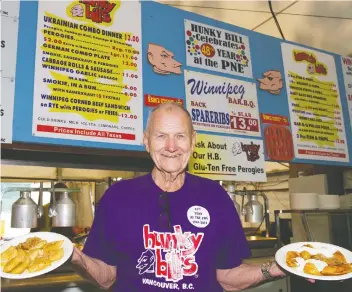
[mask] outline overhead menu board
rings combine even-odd
[[[292,131],[295,153],[295,157],[304,159],[341,161],[345,162],[349,161],[348,152],[343,113],[341,103],[335,61],[331,55],[290,44],[282,43],[282,53],[284,64]]]
[[[195,151],[217,154],[223,159],[208,161],[195,154],[189,167],[204,175],[214,170],[211,179],[230,177],[236,180],[262,180],[265,174],[245,172],[224,172],[222,165],[227,166],[227,160],[243,169],[257,169],[264,160],[285,162],[352,166],[350,155],[352,148],[352,105],[351,58],[346,57],[271,37],[152,1],[80,1],[21,1],[21,8],[17,60],[13,136],[13,140],[18,142],[143,151],[142,135],[148,116],[155,106],[165,102],[175,102],[188,110],[202,142],[227,143],[226,149],[202,148]],[[234,145],[253,145],[259,146],[259,159],[254,162],[246,160],[245,150],[235,156],[232,151]]]
[[[15,83],[17,52],[18,31],[19,19],[20,1],[2,1],[0,5],[1,5],[1,60],[1,102],[0,110],[1,122],[1,143],[12,143],[13,123],[13,115],[15,91]]]
[[[63,1],[56,2],[40,1],[38,8],[38,17],[34,89],[33,124],[33,136],[129,144],[141,144],[143,128],[142,124],[143,118],[141,43],[141,6],[139,2],[103,1],[77,1],[73,2]]]

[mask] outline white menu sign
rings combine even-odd
[[[349,113],[350,123],[352,128],[352,58],[343,56],[344,57],[341,57],[343,76],[344,76],[344,80],[346,95]]]
[[[255,139],[203,134],[199,133],[197,136],[197,142],[193,153],[192,154],[188,165],[190,173],[215,180],[262,182],[266,181],[265,163],[264,154],[263,141]]]
[[[239,34],[235,32],[226,30],[200,23],[188,20],[185,20],[185,45],[187,65],[190,66],[208,70],[215,71],[232,75],[236,75],[251,78],[252,76],[252,65],[250,53],[249,40],[247,36]]]
[[[198,130],[222,133],[235,134],[241,134],[249,136],[260,136],[260,123],[256,87],[255,83],[234,79],[191,71],[185,71],[185,84],[187,109],[191,114],[194,127]]]
[[[16,61],[17,57],[17,49],[18,33],[19,19],[20,1],[1,1],[1,79],[1,103],[0,107],[1,125],[1,143],[12,143],[14,98],[15,90]]]

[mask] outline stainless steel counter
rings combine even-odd
[[[88,281],[83,278],[73,271],[69,264],[68,266],[67,264],[58,269],[58,270],[38,277],[25,279],[21,280],[17,280],[5,279],[1,278],[1,291],[3,292],[20,290],[24,290],[33,291],[33,289],[47,291],[49,287],[51,291],[57,290],[55,288],[59,289],[56,291],[64,291],[69,288],[78,287],[84,287],[84,289],[76,291],[87,291],[91,292],[100,291],[102,290],[94,286]],[[259,264],[274,260],[273,256],[268,257],[262,257],[252,258],[244,260],[244,263],[249,264]]]
[[[52,287],[50,288],[57,287],[75,287],[83,285],[92,285],[88,281],[79,276],[77,273],[72,272],[70,273],[51,273],[33,278],[23,279],[20,280],[6,279],[1,278],[1,291],[9,291],[23,289],[45,288]]]

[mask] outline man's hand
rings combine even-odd
[[[82,252],[82,251],[75,247],[71,258],[71,262],[74,269],[78,274],[90,281],[94,284],[104,289],[109,289],[113,285],[116,280],[117,267],[111,266],[100,260],[90,257]]]
[[[273,262],[270,267],[269,272],[271,276],[275,278],[280,277],[285,277],[286,275],[277,264],[276,262]]]

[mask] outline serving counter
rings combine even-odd
[[[67,263],[55,270],[47,274],[40,276],[32,278],[24,279],[5,279],[1,278],[1,291],[33,291],[35,288],[35,291],[71,292],[89,292],[102,291],[93,285],[87,280],[83,278],[74,271],[70,263]]]
[[[80,276],[74,271],[69,263],[66,263],[65,265],[50,273],[38,277],[20,280],[1,279],[1,292],[14,291],[28,292],[32,291],[41,292],[47,291],[54,292],[95,292],[102,291]],[[249,292],[289,292],[288,287],[289,287],[287,279],[285,278],[258,286],[244,291]],[[274,257],[270,256],[271,257],[261,257],[246,259],[243,263],[252,264],[260,264],[265,262],[274,260]]]

